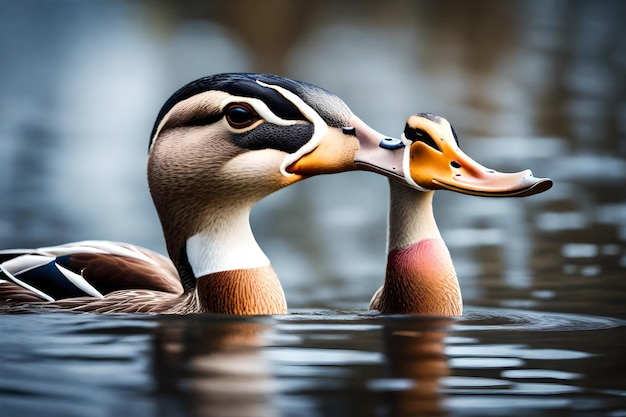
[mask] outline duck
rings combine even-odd
[[[163,230],[168,256],[128,243],[91,240],[33,249],[8,249],[0,251],[0,307],[5,311],[65,311],[107,313],[150,313],[183,314],[207,312],[240,315],[284,314],[288,311],[284,292],[270,261],[257,243],[250,227],[249,215],[253,206],[267,195],[311,176],[363,169],[404,180],[401,173],[402,143],[376,131],[356,116],[338,96],[318,86],[276,75],[251,73],[225,73],[207,76],[191,82],[178,89],[163,105],[152,128],[148,150],[147,173],[149,190]],[[361,168],[356,164],[357,152]]]
[[[267,195],[312,176],[356,170],[364,170],[383,175],[398,183],[392,187],[392,201],[396,201],[396,185],[423,192],[439,187],[461,192],[473,189],[474,193],[490,192],[488,182],[459,186],[456,182],[424,177],[413,150],[421,148],[427,139],[413,136],[413,129],[399,139],[383,135],[358,118],[338,96],[318,86],[276,75],[251,73],[223,73],[200,78],[181,87],[163,105],[152,128],[148,150],[147,174],[149,190],[161,223],[168,256],[128,243],[95,240],[31,249],[8,249],[0,251],[0,308],[4,311],[71,311],[75,312],[173,314],[212,313],[239,315],[269,315],[287,313],[287,304],[282,286],[269,260],[254,238],[249,219],[252,207]],[[391,205],[390,219],[402,216],[405,209],[421,208],[406,202]],[[390,236],[402,235],[394,228],[410,226],[411,222],[390,223]],[[376,302],[371,307],[386,313],[388,303]],[[522,184],[526,191],[542,188],[531,182]],[[421,157],[441,159],[439,153]],[[382,290],[380,300],[393,292]]]
[[[448,190],[464,194],[485,197],[525,197],[541,193],[551,188],[553,184],[551,179],[534,177],[530,169],[514,173],[502,173],[479,164],[460,149],[458,137],[453,127],[445,118],[429,113],[421,113],[410,116],[407,120],[401,138],[404,148],[405,177],[406,185],[390,178],[390,204],[388,221],[387,260],[384,284],[373,295],[369,308],[387,314],[415,314],[445,317],[462,316],[463,302],[458,278],[448,249],[437,226],[433,209],[433,198],[436,190]]]

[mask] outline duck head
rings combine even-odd
[[[274,75],[229,73],[206,77],[188,84],[173,94],[160,110],[151,135],[148,162],[148,180],[152,196],[163,227],[169,254],[178,269],[186,289],[194,288],[196,276],[217,271],[258,267],[269,262],[258,248],[251,233],[248,218],[251,207],[262,198],[279,189],[313,175],[335,173],[357,169],[356,154],[361,147],[372,148],[361,160],[367,167],[387,175],[401,176],[394,173],[397,150],[374,146],[384,140],[385,136],[375,131],[354,115],[343,101],[335,95],[319,87]],[[201,251],[195,242],[202,238]]]
[[[534,177],[530,170],[513,173],[503,173],[483,166],[464,153],[459,147],[458,137],[450,124],[445,118],[429,113],[421,113],[408,117],[401,139],[384,139],[377,146],[396,150],[394,154],[376,152],[376,145],[372,143],[361,147],[356,157],[358,167],[380,172],[381,166],[388,171],[383,174],[397,179],[411,187],[421,191],[431,191],[445,189],[465,194],[488,197],[524,197],[544,192],[552,187],[552,179]],[[367,161],[376,160],[375,165]]]

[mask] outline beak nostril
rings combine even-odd
[[[348,126],[346,126],[342,128],[342,132],[347,135],[356,136],[356,130],[354,127]]]
[[[495,171],[491,169],[486,170],[487,173],[495,173]]]
[[[400,139],[389,138],[387,137],[388,138],[383,138],[379,144],[380,147],[386,149],[393,150],[402,148],[405,146]]]
[[[461,164],[456,161],[453,161],[449,164],[454,168],[461,168]]]

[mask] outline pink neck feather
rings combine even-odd
[[[386,313],[412,313],[445,316],[457,316],[462,314],[462,300],[459,285],[449,252],[439,233],[434,217],[432,207],[433,192],[419,192],[391,182],[391,197],[389,227],[389,249],[385,282],[373,297],[370,308]]]
[[[379,293],[376,309],[385,313],[411,313],[444,316],[457,316],[462,314],[462,305],[460,289],[448,251],[442,239],[426,239],[401,249],[394,249],[389,253],[384,287]]]

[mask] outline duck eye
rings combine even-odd
[[[228,106],[224,111],[224,113],[226,120],[232,128],[237,129],[242,129],[246,128],[250,126],[260,119],[256,112],[252,108],[252,107],[244,103],[233,103]]]
[[[417,128],[412,128],[407,124],[404,131],[405,137],[413,142],[417,142],[418,141],[423,142],[437,151],[441,151],[431,136],[425,131],[421,129]]]

